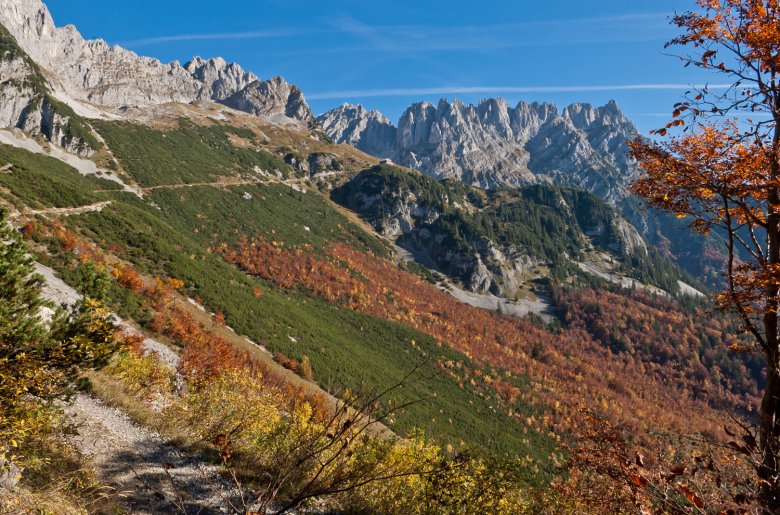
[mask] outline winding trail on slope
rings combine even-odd
[[[223,513],[229,505],[240,506],[240,495],[234,486],[220,475],[218,466],[210,464],[200,457],[172,444],[160,434],[133,422],[128,415],[87,394],[80,393],[62,409],[75,432],[67,438],[69,442],[90,460],[99,478],[114,490],[120,504],[132,513]],[[52,269],[36,263],[36,269],[46,280],[43,290],[43,297],[56,304],[71,306],[81,298],[78,292],[58,278]],[[161,362],[173,367],[178,363],[178,356],[170,348],[151,338],[145,338],[144,345],[148,351],[156,353]],[[117,323],[130,333],[138,333],[130,324],[116,317]]]
[[[92,212],[99,212],[114,202],[112,201],[104,201],[88,205],[72,207],[54,208],[48,208],[36,210],[31,210],[23,212],[21,215],[47,215],[66,216],[82,214]]]

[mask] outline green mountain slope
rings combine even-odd
[[[68,206],[108,200],[112,203],[98,212],[71,215],[63,219],[68,227],[151,275],[183,279],[187,296],[198,299],[210,311],[224,313],[226,324],[269,349],[300,361],[305,355],[310,361],[316,378],[325,388],[378,389],[389,387],[417,365],[428,380],[389,397],[388,402],[400,404],[416,399],[428,399],[403,411],[391,427],[402,433],[417,427],[444,444],[465,445],[501,455],[529,455],[546,468],[556,443],[547,436],[526,430],[504,411],[493,408],[500,400],[460,386],[456,380],[441,373],[434,360],[454,361],[469,371],[482,368],[463,354],[437,345],[431,337],[406,326],[353,312],[293,290],[281,288],[237,270],[210,250],[222,243],[235,244],[242,235],[262,234],[286,245],[312,245],[312,252],[321,252],[329,243],[337,240],[380,255],[387,252],[385,245],[353,224],[318,192],[297,190],[284,183],[196,186],[179,183],[177,187],[149,190],[143,200],[125,192],[105,191],[107,181],[82,176],[57,160],[6,147],[1,155],[21,172],[0,176],[0,183],[9,188],[13,195],[42,208],[62,206],[61,194],[73,197]],[[156,154],[120,146],[112,149],[120,164],[138,181],[144,172],[131,173],[144,165],[143,157],[154,163]],[[116,295],[116,311],[149,327],[149,310],[131,297]],[[176,161],[182,168],[196,159],[202,170],[219,170],[224,148],[218,146]],[[52,245],[47,263],[62,271],[66,277],[77,277],[78,258]],[[151,146],[166,144],[171,132],[146,131],[158,139]],[[49,180],[33,180],[23,165],[46,175]],[[519,404],[513,410],[539,415],[538,408]],[[152,181],[170,184],[178,178],[175,173]],[[128,139],[142,129],[136,127],[126,133]],[[519,385],[527,381],[521,376],[515,377]],[[205,173],[197,179],[215,178]]]
[[[677,280],[683,278],[678,270],[645,244],[639,234],[604,201],[589,193],[574,189],[539,185],[516,189],[479,190],[455,181],[439,182],[428,176],[410,172],[388,165],[381,165],[362,172],[333,192],[333,199],[359,214],[379,231],[397,238],[397,243],[410,251],[424,263],[448,275],[475,291],[483,291],[510,298],[516,295],[522,283],[544,276],[562,280],[572,276],[584,276],[577,264],[603,253],[616,264],[615,271],[673,293],[678,292]]]

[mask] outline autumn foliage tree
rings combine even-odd
[[[765,360],[766,385],[760,408],[760,461],[757,465],[761,504],[772,512],[780,511],[780,334],[778,324],[778,308],[780,304],[780,131],[780,0],[698,0],[698,9],[675,16],[672,21],[683,32],[666,45],[682,48],[682,62],[726,78],[728,82],[717,89],[705,87],[692,88],[684,101],[675,105],[671,123],[654,132],[663,137],[673,127],[685,127],[681,135],[660,143],[637,139],[632,144],[632,153],[645,172],[633,185],[633,191],[646,199],[651,206],[676,213],[678,217],[688,219],[693,229],[704,234],[715,232],[726,237],[729,260],[724,271],[728,286],[718,297],[719,306],[737,313]]]

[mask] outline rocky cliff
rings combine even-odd
[[[18,45],[13,37],[4,27],[0,25],[0,85],[0,127],[11,127],[21,129],[31,134],[40,135],[55,144],[77,154],[90,155],[98,149],[99,143],[92,135],[88,127],[80,117],[73,112],[71,108],[55,99],[51,94],[49,87],[38,66]]]
[[[450,102],[443,100],[436,105],[426,102],[415,103],[404,111],[396,127],[381,113],[346,104],[319,117],[322,128],[334,141],[352,145],[368,153],[420,171],[439,179],[451,178],[484,188],[549,184],[583,189],[604,199],[638,230],[663,256],[671,259],[694,275],[716,285],[720,279],[711,273],[723,259],[722,251],[712,240],[683,230],[684,223],[651,210],[643,210],[639,200],[629,194],[626,187],[639,171],[637,164],[628,156],[627,140],[636,136],[638,130],[613,101],[599,108],[580,103],[570,105],[561,110],[549,103],[518,103],[514,108],[501,99],[486,99],[473,106],[457,100]]]
[[[405,110],[396,127],[385,117],[376,111],[367,111],[361,106],[344,105],[317,118],[327,134],[337,142],[350,144],[369,153],[424,172],[437,178],[455,178],[472,185],[489,188],[501,185],[516,186],[547,182],[585,189],[611,201],[623,196],[622,189],[626,182],[636,171],[634,163],[627,157],[625,140],[636,134],[636,128],[613,101],[598,109],[587,104],[572,104],[560,112],[555,105],[544,103],[520,103],[513,108],[501,99],[486,99],[474,105],[442,100],[436,105],[426,102],[416,103]]]
[[[368,111],[361,105],[355,106],[345,103],[340,107],[329,112],[317,119],[325,133],[335,141],[353,146],[371,155],[388,158],[395,155],[397,129],[388,118],[377,110]]]

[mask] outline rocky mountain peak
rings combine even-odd
[[[0,15],[4,21],[4,25],[11,30],[18,39],[22,39],[18,35],[36,36],[40,38],[50,37],[52,33],[56,31],[56,28],[47,7],[40,0],[6,0],[0,6]],[[75,32],[75,27],[69,25],[62,30],[70,32]],[[18,34],[13,31],[14,28],[19,28],[20,32]]]
[[[342,106],[317,118],[317,122],[330,137],[340,142],[352,145],[367,153],[381,157],[388,157],[392,153],[397,131],[390,120],[377,110],[368,111],[361,105],[352,105],[345,102]]]
[[[636,129],[613,100],[602,107],[594,107],[588,104],[571,104],[560,112],[555,104],[519,102],[514,108],[501,98],[481,99],[476,106],[457,100],[442,99],[435,105],[426,101],[412,104],[402,113],[396,129],[382,115],[374,115],[370,123],[364,110],[343,107],[322,115],[319,120],[327,134],[337,142],[349,143],[364,151],[440,178],[455,178],[480,187],[511,186],[549,182],[586,189],[612,200],[620,196],[623,185],[635,172],[635,165],[628,159],[626,140],[635,135]],[[373,120],[381,120],[382,130],[367,130],[368,125],[381,123]]]
[[[379,111],[377,110],[367,110],[362,104],[354,105],[345,102],[338,108],[332,111],[333,115],[328,117],[322,117],[322,120],[327,122],[341,118],[349,118],[357,120],[373,120],[385,124],[392,125],[392,122]]]
[[[623,126],[628,130],[636,130],[632,123],[622,112],[614,100],[610,100],[605,106],[596,108],[586,103],[576,103],[566,107],[561,115],[571,121],[576,128],[586,129],[593,125],[601,125]]]
[[[246,72],[236,63],[229,63],[220,57],[205,60],[198,56],[184,65],[184,69],[194,78],[203,84],[204,88],[198,95],[218,101],[224,100],[254,82],[260,79],[253,74]]]
[[[283,123],[287,120],[296,120],[302,122],[308,127],[313,126],[316,122],[301,90],[296,86],[288,83],[282,77],[277,76],[266,81],[255,80],[223,100],[224,104],[236,109],[269,119],[277,123]]]
[[[197,57],[182,66],[177,62],[165,64],[156,59],[140,56],[118,46],[111,46],[102,40],[85,40],[73,25],[57,28],[44,3],[39,0],[4,0],[0,5],[0,22],[16,40],[18,44],[40,67],[54,94],[63,100],[82,102],[109,108],[129,106],[149,106],[172,102],[187,103],[198,100],[210,100],[226,103],[232,107],[240,105],[243,110],[261,116],[268,116],[278,123],[309,125],[313,117],[299,89],[277,79],[265,82],[234,63],[227,63],[223,58],[205,59]]]

